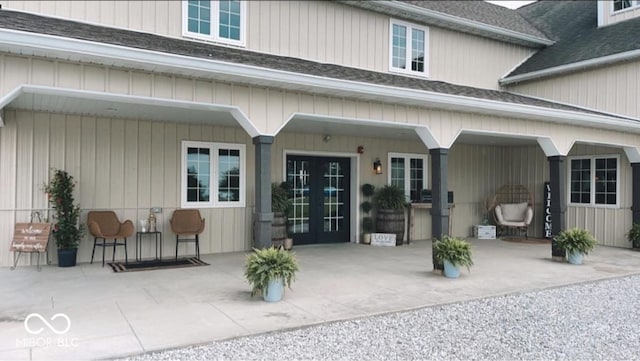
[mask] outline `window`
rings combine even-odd
[[[404,191],[407,199],[411,201],[420,201],[421,191],[426,187],[426,156],[418,154],[410,154],[390,153],[388,161],[389,167],[389,184],[398,187]]]
[[[614,0],[613,3],[613,12],[623,10],[629,8],[633,6],[635,1],[629,0]]]
[[[231,144],[182,141],[182,178],[181,186],[182,192],[182,207],[195,207],[199,208],[212,207],[243,207],[245,203],[245,144]]]
[[[246,12],[246,5],[244,1],[234,0],[222,0],[218,1],[202,0],[189,0],[183,2],[183,35],[188,36],[195,37],[200,39],[223,42],[231,44],[244,46],[245,42]]]
[[[576,205],[591,205],[618,206],[618,202],[619,156],[615,155],[613,156],[583,157],[576,157],[570,158],[569,181],[569,203]]]
[[[391,20],[390,27],[390,71],[399,72],[427,76],[428,61],[427,60],[428,36],[428,28],[415,25],[394,20]]]

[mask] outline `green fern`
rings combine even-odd
[[[252,288],[252,297],[263,291],[266,296],[268,281],[278,278],[282,278],[286,286],[289,288],[295,279],[295,274],[299,269],[295,253],[287,251],[282,248],[271,247],[263,249],[253,249],[252,253],[248,255],[245,270],[245,275]]]
[[[465,266],[469,271],[472,264],[473,266],[471,244],[463,240],[455,237],[443,236],[442,239],[436,241],[434,245],[434,250],[436,258],[442,263],[445,259],[455,266]]]
[[[577,228],[562,231],[555,239],[557,247],[571,253],[577,252],[587,255],[595,247],[597,243],[594,237],[588,230]]]

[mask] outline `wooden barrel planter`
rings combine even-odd
[[[286,237],[287,239],[287,218],[285,213],[281,212],[274,212],[274,218],[272,224],[272,242],[279,243],[283,242]]]
[[[389,233],[396,234],[396,245],[399,246],[403,244],[405,228],[404,210],[393,210],[381,209],[377,211],[376,224],[376,228],[378,233]]]

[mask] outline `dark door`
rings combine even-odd
[[[345,158],[298,156],[287,156],[287,182],[291,189],[290,196],[293,206],[288,215],[288,233],[293,239],[295,244],[303,244],[348,242],[350,233],[350,207],[349,180],[350,159]]]

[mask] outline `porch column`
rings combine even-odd
[[[632,171],[632,220],[633,224],[640,223],[640,163],[631,163]]]
[[[552,224],[552,236],[557,236],[561,231],[565,230],[565,222],[566,202],[565,187],[566,189],[565,176],[566,173],[564,165],[567,156],[550,156],[548,159],[550,170],[550,177],[551,199],[550,207]],[[565,261],[565,254],[564,250],[558,248],[555,240],[552,240],[552,260],[557,261]]]
[[[274,137],[272,136],[258,136],[253,138],[253,143],[255,147],[255,202],[254,225],[254,248],[266,248],[271,246],[271,232],[273,216],[271,201],[271,147]]]
[[[432,219],[432,247],[436,239],[440,239],[444,235],[450,235],[449,224],[448,191],[448,149],[442,148],[436,148],[429,151],[431,156],[432,192],[432,207],[431,211]],[[443,270],[443,265],[437,261],[434,254],[432,258],[434,269]]]

